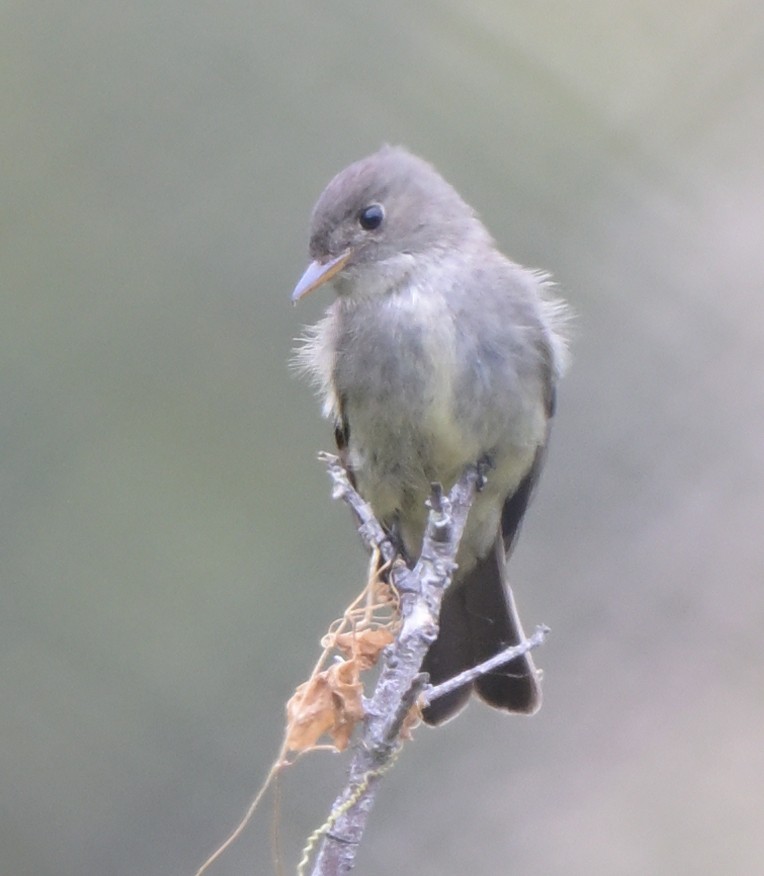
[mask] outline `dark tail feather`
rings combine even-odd
[[[525,637],[511,590],[505,582],[506,570],[502,543],[499,539],[496,551],[482,563],[468,577],[465,590],[468,615],[471,621],[475,664],[488,659],[503,649],[521,642]],[[481,676],[475,683],[476,693],[490,705],[512,712],[534,714],[541,707],[541,689],[538,672],[529,652],[491,673]]]
[[[471,633],[464,597],[463,587],[459,584],[448,587],[441,606],[439,622],[439,637],[430,647],[423,661],[422,670],[430,675],[430,684],[437,685],[453,677],[473,665]],[[423,718],[428,724],[437,725],[454,716],[464,707],[469,699],[472,688],[471,683],[437,700],[423,711]]]
[[[439,684],[462,671],[488,659],[507,647],[519,643],[524,635],[511,592],[504,581],[505,569],[503,542],[497,538],[496,550],[492,551],[461,581],[455,582],[446,593],[441,610],[439,636],[426,655],[422,669],[429,673],[432,684]],[[474,687],[479,696],[492,706],[512,712],[531,714],[541,706],[541,691],[538,674],[529,653],[476,680]],[[473,685],[469,684],[436,701],[424,711],[424,720],[430,724],[440,724],[457,714],[468,701]]]

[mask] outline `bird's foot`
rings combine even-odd
[[[410,569],[413,564],[405,548],[401,530],[400,520],[397,514],[391,522],[385,524],[385,528],[396,553],[404,562]]]
[[[486,454],[478,460],[476,464],[477,475],[478,477],[476,487],[479,493],[485,488],[488,480],[488,472],[495,467],[493,458],[488,454]]]

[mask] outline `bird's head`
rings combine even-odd
[[[473,238],[490,239],[475,213],[431,165],[400,147],[385,146],[377,152],[347,167],[330,182],[315,205],[311,219],[309,248],[312,261],[295,288],[291,298],[295,302],[324,283],[331,282],[339,295],[350,296],[382,294],[401,283],[411,272],[419,257],[444,255],[449,251],[462,249]]]

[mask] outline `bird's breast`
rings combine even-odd
[[[420,504],[432,481],[452,482],[468,462],[475,460],[480,453],[476,436],[466,431],[456,417],[455,390],[459,382],[454,323],[441,297],[430,290],[427,295],[414,290],[376,303],[372,311],[359,320],[357,311],[337,335],[333,385],[349,428],[350,461],[362,492],[383,519],[410,501]]]

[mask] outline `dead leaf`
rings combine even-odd
[[[364,719],[363,690],[360,680],[358,660],[346,660],[334,664],[328,669],[318,673],[308,681],[299,686],[287,705],[287,721],[286,744],[290,751],[304,751],[315,746],[322,735],[328,735],[337,749],[344,750],[347,746],[357,723]]]
[[[347,657],[358,660],[360,672],[370,668],[378,661],[381,651],[393,641],[393,636],[389,629],[377,628],[379,629],[369,629],[348,633],[343,633],[336,636],[335,641],[335,647]]]

